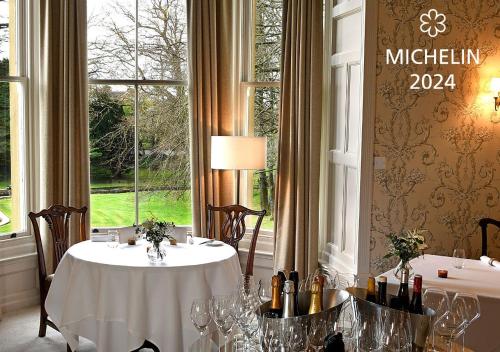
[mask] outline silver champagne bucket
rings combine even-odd
[[[431,331],[435,317],[435,313],[431,308],[423,307],[424,315],[407,313],[374,303],[366,300],[367,289],[351,287],[346,289],[354,298],[357,309],[361,319],[366,318],[375,313],[379,313],[382,317],[390,315],[385,313],[389,313],[394,316],[399,314],[403,319],[406,314],[410,315],[412,337],[413,341],[412,346],[412,350],[417,352],[422,351],[425,349],[427,339]],[[391,295],[388,295],[389,302]]]

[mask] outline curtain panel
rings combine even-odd
[[[237,1],[229,0],[188,0],[188,51],[190,72],[191,145],[191,176],[193,220],[193,231],[195,235],[207,236],[207,204],[214,204],[219,206],[233,204],[234,197],[233,173],[229,171],[211,170],[210,149],[211,135],[234,135],[234,122],[237,112],[235,106],[235,86],[238,81],[234,64],[238,49],[235,43],[234,14],[237,9]]]
[[[39,92],[40,104],[39,128],[40,208],[46,208],[54,204],[78,207],[90,205],[88,110],[87,85],[87,26],[86,1],[76,0],[40,0],[40,25]],[[52,268],[52,248],[51,239],[47,228],[43,225],[42,232],[44,243],[45,258],[48,262],[48,268]],[[72,224],[71,230],[70,245],[79,241],[78,228]],[[87,216],[87,230],[89,227],[89,216]]]
[[[296,0],[283,0],[283,32],[282,47],[280,121],[279,130],[278,165],[275,212],[275,242],[274,265],[276,269],[296,269],[302,276],[311,273],[318,267],[319,190],[321,126],[322,112],[322,55],[323,38],[322,27],[323,16],[322,1]]]

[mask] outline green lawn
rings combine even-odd
[[[186,192],[181,193],[178,191],[158,191],[153,193],[144,192],[140,192],[139,197],[139,205],[140,221],[153,216],[161,220],[173,221],[178,225],[186,225],[191,224],[192,220],[190,193]],[[130,192],[126,193],[91,194],[91,219],[93,227],[124,226],[131,226],[134,222],[134,216],[135,212],[134,203],[134,193]],[[11,217],[11,202],[10,198],[0,199],[0,211]],[[273,223],[268,215],[266,216],[262,226],[263,229],[272,229]],[[10,223],[0,227],[0,232],[3,233],[12,231],[12,227]],[[258,204],[258,194],[254,194],[254,204]],[[249,221],[249,227],[254,222]]]

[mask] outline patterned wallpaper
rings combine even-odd
[[[376,273],[391,267],[395,263],[381,260],[386,250],[386,234],[412,228],[423,228],[429,230],[426,236],[430,248],[427,253],[451,255],[454,247],[465,248],[470,257],[479,257],[481,243],[478,219],[486,216],[500,219],[500,112],[494,113],[492,94],[489,90],[491,76],[500,77],[500,1],[494,0],[379,0],[379,10],[375,155],[386,157],[386,169],[375,170],[371,242],[371,271]],[[433,48],[480,48],[480,65],[386,65],[386,48],[398,49]],[[410,90],[412,73],[428,73],[455,74],[456,90]],[[434,38],[420,31],[420,15],[432,8],[446,15],[446,30]],[[489,243],[490,255],[500,256],[500,232],[495,232]]]

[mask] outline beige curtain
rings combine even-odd
[[[89,164],[87,74],[86,1],[76,0],[40,0],[40,130],[40,206],[44,208],[57,203],[74,207],[89,206]],[[51,268],[52,248],[49,236],[45,236],[45,256]],[[78,231],[72,227],[70,242],[74,243],[79,240]]]
[[[229,171],[217,171],[211,169],[210,156],[210,141],[212,135],[233,135],[234,129],[235,107],[235,61],[237,50],[235,43],[234,18],[233,14],[237,7],[237,2],[232,0],[188,0],[189,53],[191,99],[191,151],[193,222],[193,232],[197,235],[206,236],[206,205],[210,203],[216,205],[228,205],[233,203],[233,173]]]
[[[318,224],[320,156],[322,76],[322,1],[296,0],[284,0],[282,69],[278,169],[275,216],[275,251],[274,262],[275,268],[296,269],[302,276],[312,272],[318,267]]]

